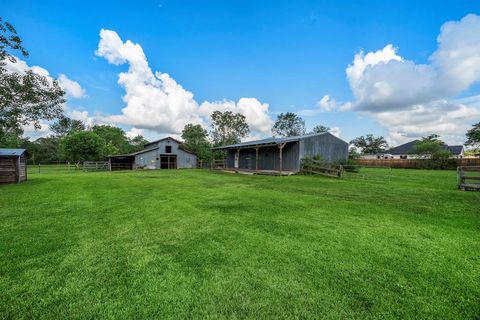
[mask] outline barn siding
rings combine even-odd
[[[348,159],[348,143],[336,137],[329,133],[324,134],[300,139],[300,158],[313,157],[319,155],[322,160],[329,162],[334,162]]]
[[[150,168],[159,168],[159,160],[157,160],[158,156],[157,150],[153,150],[151,151],[145,152],[135,155],[135,161],[134,168],[140,167],[144,167],[146,166]]]
[[[197,159],[196,155],[185,151],[179,148],[179,143],[172,139],[166,139],[155,143],[149,144],[144,147],[148,148],[153,148],[158,147],[158,149],[142,153],[135,155],[135,167],[142,166],[147,166],[158,169],[160,168],[160,155],[177,155],[177,168],[196,168],[197,164]],[[166,152],[166,146],[171,146],[171,152],[169,153]]]

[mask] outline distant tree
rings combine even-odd
[[[17,63],[17,58],[11,54],[8,50],[21,52],[19,53],[26,57],[28,53],[22,44],[22,42],[15,29],[10,23],[3,21],[0,17],[0,146],[9,145],[17,143],[22,138],[19,138],[23,132],[22,125],[33,124],[36,129],[40,128],[40,119],[53,120],[60,117],[63,113],[62,105],[65,101],[63,91],[56,80],[50,81],[44,76],[38,74],[30,70],[23,72],[15,72],[6,70],[6,61],[13,63]]]
[[[443,141],[440,140],[440,135],[436,134],[430,134],[430,135],[423,137],[422,137],[421,141],[424,142],[436,142],[442,144],[444,144]]]
[[[80,120],[76,120],[66,117],[62,117],[49,126],[50,130],[52,131],[54,135],[61,138],[75,131],[84,131],[86,128],[85,124]]]
[[[473,147],[474,148],[480,148],[480,122],[474,124],[470,130],[468,130],[466,134],[467,140],[465,143],[465,144]]]
[[[318,134],[316,133],[322,133],[329,132],[330,128],[322,125],[317,125],[312,129],[312,133]]]
[[[212,129],[210,133],[214,144],[216,146],[232,144],[240,142],[242,138],[246,137],[250,132],[245,116],[239,113],[234,113],[230,111],[223,112],[219,111],[214,111],[211,116],[212,121],[211,125]]]
[[[305,123],[303,119],[299,116],[291,112],[281,113],[277,116],[277,119],[274,124],[272,131],[275,136],[286,137],[304,135],[306,131],[305,127]]]
[[[129,140],[130,148],[130,152],[136,152],[142,150],[144,147],[148,142],[142,135],[138,135],[136,136],[127,140]]]
[[[421,141],[417,142],[413,148],[410,153],[419,156],[417,157],[428,158],[434,160],[447,159],[451,157],[451,152],[446,148],[446,144],[441,140],[439,135],[433,134],[422,138]]]
[[[61,140],[60,138],[53,136],[49,136],[47,137],[43,137],[29,143],[27,148],[31,156],[31,160],[37,163],[40,162],[49,162],[62,160],[63,156],[62,151],[60,146]]]
[[[99,160],[103,157],[106,143],[105,140],[95,133],[91,131],[78,131],[70,134],[65,137],[62,142],[62,146],[67,160],[78,161]]]
[[[122,154],[130,152],[130,144],[125,132],[123,129],[117,127],[106,125],[94,125],[91,129],[92,132],[96,134],[100,137],[105,141],[104,150],[104,155]]]
[[[195,153],[199,159],[204,160],[209,160],[211,154],[209,150],[211,146],[208,140],[208,135],[207,131],[201,125],[197,124],[187,124],[182,131],[182,135],[181,136],[184,141],[185,148]]]
[[[383,136],[375,137],[371,134],[367,134],[366,136],[361,136],[354,139],[349,143],[360,149],[362,153],[367,154],[371,154],[383,152],[388,146],[387,142]]]
[[[350,148],[349,149],[349,159],[358,159],[360,158],[360,154],[357,152],[356,148],[352,147]]]

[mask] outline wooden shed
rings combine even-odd
[[[27,160],[28,152],[24,149],[0,149],[0,184],[19,183],[27,180]]]

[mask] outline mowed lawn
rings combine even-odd
[[[480,193],[456,191],[456,173],[451,171],[365,169],[342,180],[308,176],[277,177],[236,175],[198,170],[30,174],[27,184],[0,186],[0,318],[66,319],[119,318],[332,318],[397,318],[478,319],[480,315]]]

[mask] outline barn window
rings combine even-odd
[[[171,153],[172,151],[172,147],[170,146],[166,146],[165,149],[165,153]]]

